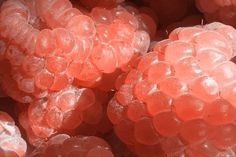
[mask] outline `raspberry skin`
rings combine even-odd
[[[46,98],[35,100],[29,104],[28,108],[20,114],[19,119],[20,123],[25,130],[28,137],[29,143],[36,146],[44,141],[53,135],[57,134],[61,132],[70,133],[72,132],[77,133],[82,133],[87,135],[104,134],[111,129],[111,125],[106,116],[105,111],[106,105],[108,101],[110,96],[106,93],[98,90],[93,90],[86,88],[78,88],[74,86],[70,86],[66,88],[57,92],[50,93]],[[93,129],[93,132],[89,133],[89,129]]]
[[[230,61],[235,55],[235,51],[233,47],[232,41],[229,37],[236,31],[228,28],[229,26],[218,23],[214,23],[203,26],[185,27],[176,29],[170,33],[169,39],[160,42],[153,46],[152,51],[142,56],[136,68],[130,71],[120,87],[108,105],[107,112],[109,118],[113,124],[116,135],[139,156],[148,157],[156,156],[157,151],[168,156],[179,156],[181,155],[194,156],[193,154],[200,154],[215,157],[221,154],[227,154],[235,145],[234,134],[236,115],[235,101],[230,93],[233,93],[236,75],[236,65]],[[155,151],[150,151],[155,148]]]
[[[0,140],[1,138],[0,147],[0,154],[2,157],[15,156],[24,157],[26,153],[27,147],[26,141],[21,137],[21,134],[19,128],[16,126],[14,121],[7,113],[0,111],[0,125],[1,131]]]
[[[15,93],[5,88],[11,97],[23,103],[27,103],[31,102],[35,99],[45,97],[52,92],[57,92],[70,85],[75,84],[79,86],[92,88],[97,87],[104,90],[114,89],[114,84],[108,87],[103,87],[104,82],[109,78],[126,69],[129,62],[139,54],[147,52],[150,42],[150,37],[155,35],[156,26],[151,17],[143,13],[137,13],[137,15],[133,15],[127,11],[124,7],[118,6],[111,9],[104,9],[100,16],[110,16],[110,20],[106,22],[108,25],[101,25],[102,21],[96,20],[96,11],[100,8],[94,8],[91,13],[86,15],[81,13],[79,9],[73,7],[69,0],[39,1],[25,2],[17,0],[9,0],[4,3],[1,10],[1,26],[2,32],[1,36],[3,43],[9,43],[2,52],[3,58],[9,60],[11,64],[11,73],[15,73],[12,82],[20,93]],[[20,100],[19,95],[26,95],[30,98],[26,100]],[[7,27],[12,19],[15,23]],[[18,12],[13,12],[15,8]],[[28,20],[33,18],[38,20]],[[36,7],[36,11],[32,10]],[[40,26],[44,24],[48,26]],[[147,32],[144,30],[152,30]],[[14,32],[15,28],[18,31]]]
[[[213,0],[212,4],[204,0],[171,0],[171,5],[163,0],[141,0],[134,4],[130,1],[114,0],[4,0],[0,9],[0,156],[5,157],[13,156],[26,157],[49,157],[53,156],[70,157],[136,157],[196,157],[196,155],[206,157],[235,156],[236,152],[236,97],[236,64],[236,33],[233,20],[235,1]],[[231,24],[231,26],[220,23],[212,23],[205,25],[201,18],[205,15],[207,22],[219,18],[222,22]],[[194,1],[204,15],[196,15]],[[5,99],[8,99],[14,103],[10,104]],[[20,130],[24,131],[22,138]],[[180,26],[193,26],[178,28]]]
[[[55,156],[68,157],[66,156],[74,157],[78,156],[78,154],[82,157],[91,157],[95,156],[106,157],[114,157],[114,156],[109,145],[108,145],[106,141],[98,137],[92,136],[80,136],[70,137],[69,135],[65,134],[58,134],[58,135],[51,137],[48,141],[44,143],[44,145],[35,149],[29,156],[30,157],[46,157]]]

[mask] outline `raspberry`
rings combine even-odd
[[[70,23],[68,23],[66,28],[73,32],[76,35],[80,37],[93,37],[95,34],[96,33],[94,21],[89,17],[85,15],[79,15],[74,17],[68,22]]]
[[[59,134],[51,138],[42,146],[35,149],[29,156],[31,157],[35,157],[35,156],[39,157],[56,156],[60,156],[64,157],[69,156],[73,157],[74,156],[78,156],[78,154],[82,157],[91,157],[95,156],[106,157],[114,157],[113,153],[112,153],[109,145],[102,139],[98,137],[92,136],[82,136],[70,137],[69,135],[65,134]]]
[[[26,13],[28,12],[27,8],[24,3],[21,2],[17,0],[10,0],[4,3],[3,4],[1,10],[1,23],[0,27],[1,31],[1,36],[4,37],[9,38],[9,39],[14,41],[16,44],[20,45],[21,48],[25,50],[25,49],[31,53],[34,51],[35,44],[37,35],[39,31],[36,29],[32,28],[32,27],[28,22],[27,18],[28,19],[30,18],[30,14]],[[9,24],[10,21],[14,21],[14,23]]]
[[[67,132],[74,131],[80,132],[84,126],[82,125],[87,125],[87,127],[95,127],[98,132],[105,133],[110,130],[110,124],[104,114],[105,103],[107,103],[108,99],[107,94],[100,91],[94,91],[90,89],[82,88],[77,88],[73,86],[70,86],[58,92],[50,93],[46,98],[33,101],[26,110],[21,113],[20,118],[20,122],[23,127],[26,131],[29,141],[33,145],[38,145],[38,140],[42,141],[51,136],[61,131]],[[101,128],[97,127],[100,125],[104,127]],[[101,96],[101,98],[98,97]],[[82,126],[82,128],[79,127]]]
[[[27,147],[26,143],[22,137],[21,138],[21,134],[18,128],[15,124],[14,120],[6,113],[1,111],[0,114],[0,128],[1,132],[0,139],[1,139],[0,146],[0,152],[1,156],[6,157],[9,155],[22,157],[25,156]]]
[[[7,0],[1,6],[0,15],[0,129],[3,133],[0,142],[0,156],[79,156],[92,157],[96,156],[127,157],[154,157],[158,156],[177,157],[183,156],[194,157],[198,154],[205,157],[235,156],[235,126],[236,112],[235,85],[236,69],[235,64],[236,46],[236,32],[234,28],[221,23],[214,23],[203,25],[205,21],[194,6],[194,1],[208,21],[219,18],[226,23],[232,23],[235,2],[218,0],[209,4],[203,0],[172,0],[170,4],[162,0],[142,0],[135,2],[120,0],[83,0],[77,1],[71,0]],[[25,133],[25,142],[14,122],[6,113],[10,114]],[[112,147],[110,147],[102,138],[106,139]],[[1,128],[1,114],[3,115]]]
[[[37,93],[48,93],[61,90],[72,83],[84,87],[98,87],[105,90],[111,90],[108,88],[102,88],[103,82],[107,80],[106,74],[110,74],[110,78],[115,73],[121,69],[126,70],[128,63],[140,53],[146,53],[148,49],[150,41],[149,35],[155,35],[156,26],[151,17],[143,13],[135,15],[130,14],[124,7],[120,6],[109,9],[102,9],[97,7],[92,10],[90,14],[84,15],[76,8],[74,8],[69,0],[64,0],[25,2],[21,2],[17,0],[8,0],[3,6],[1,11],[2,21],[2,29],[6,30],[0,35],[4,37],[2,41],[10,43],[6,50],[4,58],[10,60],[12,73],[18,70],[17,78],[12,79],[16,82],[19,91],[27,93],[33,99],[45,96]],[[109,19],[107,22],[103,23],[96,12],[99,12]],[[27,21],[27,19],[40,17],[40,21],[35,20]],[[15,23],[8,28],[7,26],[12,19]],[[49,26],[40,27],[43,20]],[[34,65],[32,69],[28,67],[31,61]],[[14,8],[18,9],[19,14],[10,9]],[[27,13],[27,9],[31,9],[32,15]],[[33,44],[29,45],[29,40],[33,40]],[[13,29],[18,29],[15,35]],[[21,20],[13,20],[17,17]],[[143,30],[149,30],[149,34]],[[35,7],[37,12],[32,11]],[[17,28],[21,23],[22,27]],[[17,40],[18,34],[21,35]],[[110,88],[113,88],[113,84]],[[51,29],[46,28],[51,27]],[[17,41],[11,42],[13,40]]]
[[[209,25],[193,27],[179,28],[170,33],[169,39],[160,42],[153,46],[153,50],[147,54],[142,56],[137,66],[127,74],[125,79],[113,98],[110,102],[107,110],[108,116],[113,124],[116,135],[139,156],[156,156],[156,152],[151,150],[155,149],[159,151],[159,154],[165,154],[168,156],[175,156],[186,155],[193,156],[201,151],[202,155],[209,154],[212,156],[216,156],[227,153],[235,144],[233,136],[234,124],[236,112],[234,99],[230,93],[233,93],[236,70],[236,65],[229,60],[235,55],[232,42],[228,37],[233,31],[226,32],[228,26],[214,23]],[[209,144],[209,149],[204,147]],[[225,28],[225,31],[220,30]]]
[[[116,21],[115,21],[111,24],[109,28],[110,34],[110,38],[121,40],[122,40],[126,42],[130,42],[130,41],[134,35],[134,33],[135,29],[130,25],[122,21],[118,20]]]
[[[124,7],[120,6],[115,7],[110,10],[103,8],[95,7],[88,15],[77,14],[73,12],[66,14],[67,11],[77,9],[72,7],[69,1],[60,3],[56,0],[52,2],[42,1],[36,1],[36,6],[40,10],[44,7],[44,11],[39,11],[39,16],[54,30],[44,30],[40,31],[36,47],[36,53],[42,57],[46,55],[46,61],[49,56],[41,53],[48,53],[52,55],[55,54],[63,58],[69,59],[69,64],[63,63],[65,69],[66,67],[66,74],[63,78],[66,85],[66,77],[67,76],[68,84],[71,80],[75,79],[76,84],[88,87],[94,87],[98,86],[102,89],[106,89],[106,87],[102,87],[102,83],[106,78],[101,75],[106,74],[111,74],[120,69],[124,70],[135,54],[143,53],[147,52],[150,41],[149,35],[155,36],[156,26],[151,17],[143,13],[135,15],[130,14]],[[63,26],[58,17],[65,15],[64,18],[69,20],[63,22]],[[47,70],[51,73],[55,73],[52,66],[47,67],[47,63],[46,66]],[[61,16],[57,15],[57,11],[54,5],[59,8]],[[48,44],[41,45],[45,39]],[[144,30],[150,29],[149,34],[147,34]],[[55,90],[48,86],[46,89]],[[58,27],[63,27],[66,29],[58,28]],[[63,3],[65,3],[65,7],[63,7]],[[78,68],[78,71],[73,68]],[[130,46],[130,39],[132,43]]]
[[[134,52],[144,54],[147,52],[150,44],[150,38],[147,32],[143,31],[136,31],[134,35],[134,37],[132,41],[132,45],[134,49]]]
[[[215,0],[211,2],[213,3],[209,3],[205,0],[195,0],[196,4],[196,5],[200,11],[204,14],[205,17],[208,22],[218,21],[229,25],[236,26],[236,23],[234,22],[236,17],[235,14],[235,9],[236,3],[233,1],[223,1]]]
[[[116,62],[116,56],[112,48],[108,45],[101,45],[103,44],[96,46],[93,50],[92,54],[91,55],[93,63],[103,72],[106,73],[111,73],[115,71],[117,63]]]
[[[111,24],[111,21],[112,23],[114,16],[113,18],[112,12],[107,9],[98,7],[95,7],[91,10],[90,15],[96,23],[105,24],[109,24],[107,25]]]

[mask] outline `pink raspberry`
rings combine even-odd
[[[201,154],[201,156],[208,156],[215,157],[221,154],[227,154],[235,145],[235,136],[234,132],[236,128],[234,122],[236,119],[235,99],[233,95],[235,87],[236,69],[236,65],[230,61],[235,55],[233,36],[236,31],[232,27],[217,23],[213,23],[208,25],[202,26],[179,28],[171,32],[169,39],[159,42],[154,46],[152,51],[142,56],[136,68],[130,71],[127,75],[123,83],[110,102],[107,109],[109,119],[114,125],[114,129],[117,136],[130,148],[139,156],[148,157],[156,156],[156,154],[171,156],[177,156],[186,155],[191,157],[197,154]]]
[[[27,147],[27,145],[25,141],[21,136],[21,134],[18,128],[15,124],[14,120],[6,113],[1,111],[0,114],[0,134],[1,132],[0,139],[0,156],[5,157],[11,156],[15,156],[24,157],[26,153]]]
[[[59,134],[55,136],[50,138],[47,142],[35,149],[29,156],[32,157],[48,157],[55,156],[68,157],[66,156],[74,157],[78,156],[78,155],[82,157],[92,157],[96,156],[105,157],[114,157],[113,152],[112,154],[111,149],[107,142],[102,139],[98,137],[92,136],[82,136],[70,137],[69,135],[65,134]]]
[[[62,131],[70,133],[75,132],[81,133],[82,132],[86,134],[85,129],[89,129],[94,128],[91,134],[87,133],[87,135],[93,135],[97,133],[103,134],[109,131],[111,126],[106,116],[104,109],[109,98],[107,94],[100,91],[97,91],[85,88],[79,88],[72,86],[70,86],[58,92],[51,93],[45,98],[40,99],[36,100],[29,104],[28,108],[20,114],[19,120],[21,125],[26,131],[29,141],[32,145],[36,145],[47,139],[49,137]]]
[[[135,15],[131,14],[131,8],[129,10],[122,6],[113,7],[109,9],[94,8],[89,15],[82,14],[79,9],[75,8],[69,0],[59,1],[61,0],[47,1],[29,1],[9,0],[2,5],[1,12],[1,22],[0,26],[1,32],[1,59],[8,60],[10,64],[10,74],[4,74],[2,79],[6,81],[3,86],[5,93],[21,103],[30,103],[36,99],[40,99],[53,92],[57,92],[71,85],[86,87],[97,87],[103,90],[107,90],[114,89],[114,84],[104,85],[106,81],[112,82],[112,78],[123,71],[127,70],[129,64],[134,57],[147,52],[150,42],[150,36],[153,37],[156,31],[156,26],[151,17],[143,13],[137,12]],[[103,15],[107,19],[106,22],[100,19]],[[9,88],[6,85],[12,84]]]

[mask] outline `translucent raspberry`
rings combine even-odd
[[[96,23],[106,24],[110,24],[113,20],[113,16],[110,10],[98,7],[94,7],[96,8],[93,8],[90,14],[92,18],[93,18]]]
[[[106,104],[109,98],[108,94],[97,90],[93,90],[85,88],[79,88],[72,86],[70,86],[63,89],[58,92],[51,92],[46,98],[42,99],[35,100],[29,104],[28,108],[20,114],[20,123],[26,131],[30,144],[35,145],[35,146],[40,142],[44,141],[51,136],[58,133],[62,131],[67,133],[76,132],[81,133],[83,129],[90,128],[94,127],[94,134],[86,134],[89,135],[94,135],[98,133],[104,134],[109,131],[111,126],[110,123],[105,115]],[[86,127],[82,127],[86,125]]]
[[[37,55],[41,56],[45,56],[49,55],[53,52],[55,48],[53,36],[50,30],[46,29],[44,30],[42,30],[39,34],[37,38],[36,46],[36,50],[35,50]]]
[[[223,62],[223,63],[215,67],[214,72],[211,74],[214,79],[216,79],[216,80],[219,84],[219,86],[222,86],[225,82],[229,83],[233,82],[235,77],[234,75],[236,75],[236,68],[234,63],[230,62]],[[221,76],[219,76],[219,71],[221,74]],[[227,71],[225,70],[227,67]]]
[[[173,64],[177,63],[175,62],[177,61],[188,56],[194,56],[195,53],[192,45],[187,43],[188,42],[176,41],[168,45],[167,46],[165,49],[165,60]]]
[[[96,35],[98,39],[98,43],[100,41],[101,42],[105,42],[105,43],[109,42],[110,38],[109,40],[109,33],[108,29],[109,25],[103,24],[98,24],[96,25],[97,33]]]
[[[132,45],[134,49],[134,50],[136,53],[140,53],[143,54],[147,52],[150,44],[150,37],[146,31],[136,31],[133,38]]]
[[[150,41],[149,33],[150,35],[154,35],[156,30],[156,24],[150,16],[143,13],[137,12],[137,16],[130,13],[132,12],[121,5],[117,6],[110,4],[122,3],[122,1],[106,1],[86,2],[88,8],[93,3],[98,5],[89,12],[85,11],[75,2],[74,8],[71,4],[69,0],[55,0],[50,2],[48,1],[43,2],[39,1],[36,1],[36,7],[38,10],[40,18],[45,21],[52,30],[46,29],[39,32],[36,43],[36,54],[40,57],[44,57],[46,62],[45,68],[49,72],[47,76],[52,74],[54,78],[50,78],[49,85],[37,87],[43,90],[60,90],[67,84],[71,84],[73,80],[76,85],[88,87],[99,87],[100,89],[109,90],[104,84],[104,80],[110,81],[111,83],[113,74],[120,70],[125,70],[129,68],[129,63],[142,53],[146,53],[149,47]],[[108,9],[103,7],[102,6],[105,4],[113,6]],[[60,81],[64,86],[58,86]],[[51,85],[52,80],[56,85]],[[53,66],[57,63],[60,66]],[[151,32],[146,32],[147,29]],[[82,1],[81,4],[86,3]],[[107,80],[108,77],[112,78]]]
[[[150,93],[144,100],[144,101],[146,104],[148,113],[151,115],[156,115],[156,114],[161,112],[170,110],[171,109],[172,101],[171,97],[170,97],[164,93],[160,91],[158,91],[156,92]],[[158,104],[160,105],[157,105]]]
[[[121,40],[128,42],[130,42],[134,35],[135,29],[136,28],[134,28],[129,24],[120,20],[116,20],[109,26],[109,30],[110,34],[109,33],[110,38]]]
[[[235,108],[226,100],[222,99],[216,99],[216,100],[209,104],[206,108],[205,118],[209,123],[217,125],[221,124],[225,124],[232,123],[233,120],[234,122],[235,117],[234,113],[236,112]],[[224,109],[224,110],[221,109],[225,108]]]
[[[10,45],[6,51],[6,57],[10,62],[12,65],[18,66],[22,64],[24,59],[24,55],[22,51],[16,46],[12,45]]]
[[[151,119],[147,118],[141,118],[140,120],[135,123],[134,130],[134,134],[135,138],[137,141],[138,142],[142,144],[149,145],[153,145],[159,142],[159,136],[155,131],[153,126],[152,123]]]
[[[68,23],[66,28],[68,29],[77,35],[77,36],[82,37],[93,37],[95,35],[96,31],[95,27],[94,22],[91,18],[85,15],[79,15],[74,17],[68,22],[70,23]]]
[[[55,136],[54,136],[47,141],[44,145],[35,149],[29,156],[32,157],[48,157],[53,155],[54,156],[60,156],[65,157],[69,156],[73,157],[78,156],[78,154],[82,157],[91,157],[95,156],[108,157],[114,157],[113,152],[112,154],[111,149],[107,142],[102,139],[98,137],[92,136],[82,136],[70,137],[69,135],[63,134],[59,134]]]
[[[4,92],[8,96],[9,96],[15,100],[17,100],[19,102],[24,103],[28,103],[32,102],[33,98],[32,94],[26,93],[20,90],[18,86],[16,81],[10,76],[8,75],[10,74],[7,74],[3,76],[2,84],[2,88]]]
[[[168,95],[173,96],[171,97],[176,97],[183,94],[184,93],[188,91],[188,87],[186,83],[182,81],[175,77],[170,77],[166,79],[161,82],[160,86],[160,90],[167,94]]]
[[[222,92],[220,93],[221,97],[222,97],[227,100],[235,107],[235,101],[236,103],[235,98],[234,96],[233,98],[233,95],[235,91],[235,82],[234,82],[231,84],[227,85],[222,88]]]
[[[0,152],[1,156],[6,157],[10,154],[10,155],[22,157],[25,156],[27,148],[27,145],[25,141],[21,136],[21,134],[18,128],[15,124],[14,120],[6,113],[1,111],[0,114],[0,127],[1,133],[0,140],[1,138],[0,147],[1,151]]]
[[[234,124],[226,124],[228,125],[224,125],[218,126],[216,127],[211,130],[210,129],[210,133],[212,137],[212,139],[210,141],[216,148],[220,149],[224,148],[222,149],[227,149],[232,146],[234,145],[235,136],[234,138],[235,131],[234,133],[235,129],[236,129]]]
[[[117,67],[121,67],[127,65],[134,55],[133,49],[128,42],[125,42],[121,40],[112,40],[110,43],[111,49],[115,50],[113,52],[116,58],[117,63],[116,64]],[[115,64],[115,63],[116,62],[112,63]],[[111,67],[111,64],[110,65]]]
[[[200,119],[194,119],[196,120],[189,121],[184,123],[180,131],[180,135],[186,142],[191,143],[197,142],[200,141],[207,139],[208,133],[209,135],[210,128],[207,123]]]
[[[172,73],[174,73],[171,66],[167,63],[163,62],[160,62],[156,64],[149,68],[147,72],[148,77],[148,81],[149,81],[153,83],[157,83],[172,75],[175,75]]]
[[[169,39],[156,43],[148,54],[141,56],[136,66],[126,74],[118,78],[118,83],[123,82],[108,105],[107,112],[109,118],[113,124],[116,135],[137,155],[141,157],[154,157],[158,153],[162,156],[195,156],[200,153],[203,156],[216,157],[234,153],[231,150],[235,144],[233,135],[235,116],[235,99],[233,95],[235,88],[235,64],[230,60],[234,55],[232,40],[225,35],[233,31],[229,29],[221,31],[225,26],[222,24],[215,23],[211,24],[194,27],[186,27],[179,28],[170,33]]]
[[[162,136],[166,137],[170,137],[176,135],[179,131],[181,123],[181,122],[174,113],[170,112],[163,112],[161,113],[156,115],[153,119],[153,124],[155,128]]]
[[[200,61],[200,64],[199,64],[201,68],[207,71],[211,65],[213,67],[227,60],[225,55],[220,51],[219,51],[212,49],[204,49],[206,50],[201,50],[197,52],[196,58]]]
[[[75,78],[77,78],[79,82],[78,84],[80,84],[84,86],[88,86],[88,87],[92,86],[96,83],[100,81],[102,77],[102,74],[100,70],[99,72],[99,70],[93,63],[90,59],[88,59],[84,61],[82,65],[81,69],[79,69],[80,71],[79,75]],[[97,63],[100,64],[102,63]]]
[[[31,14],[29,13],[28,12],[25,2],[20,1],[16,0],[10,0],[4,3],[3,3],[1,11],[1,23],[0,27],[1,31],[1,36],[13,41],[17,44],[23,49],[29,51],[27,52],[33,53],[35,46],[36,42],[36,38],[38,34],[38,29],[33,28],[29,23]],[[9,23],[12,19],[15,23]]]
[[[207,102],[210,102],[216,99],[219,95],[219,90],[220,90],[218,85],[216,81],[212,78],[207,76],[202,76],[197,79],[190,84],[190,88],[192,92],[192,94],[198,97]]]
[[[72,33],[71,33],[65,29],[61,28],[57,28],[52,31],[53,37],[55,39],[56,47],[56,52],[58,55],[65,56],[72,52],[72,50],[75,46],[75,39]]]
[[[105,73],[111,73],[115,71],[117,65],[116,61],[117,61],[115,53],[112,48],[108,45],[101,45],[103,44],[96,46],[93,51],[91,55],[93,63],[94,63],[99,70]]]
[[[194,153],[198,153],[199,155],[206,156],[218,156],[216,155],[220,154],[218,149],[213,146],[215,145],[213,145],[208,141],[207,140],[205,141],[193,146],[189,146],[185,149],[187,150],[185,151],[188,156],[193,157],[197,154]]]

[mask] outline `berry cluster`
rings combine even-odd
[[[133,157],[236,157],[236,43],[236,34],[234,16],[235,2],[231,0],[214,0],[210,3],[206,0],[4,0],[0,1],[0,152],[0,157]],[[217,20],[224,23],[206,23]]]
[[[197,154],[201,156],[215,156],[218,154],[230,154],[227,149],[236,144],[235,134],[236,128],[234,122],[236,119],[236,109],[235,91],[236,65],[229,60],[234,56],[236,52],[233,46],[235,38],[235,30],[231,27],[216,23],[204,26],[180,28],[175,30],[170,34],[169,38],[156,44],[152,51],[142,57],[136,69],[131,70],[126,77],[124,82],[108,105],[108,116],[113,124],[117,136],[140,156],[145,157],[154,157],[158,154],[166,154],[169,156],[180,156],[185,155],[193,157]]]

